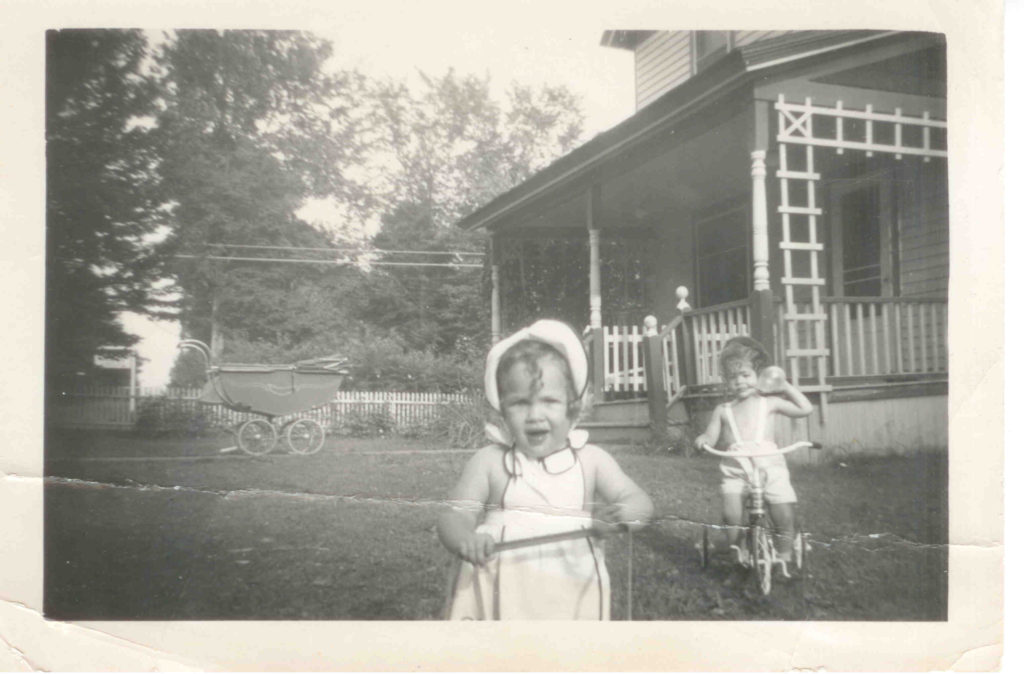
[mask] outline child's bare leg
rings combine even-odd
[[[727,542],[725,549],[728,550],[730,546],[737,545],[739,540],[742,529],[743,506],[742,495],[738,493],[724,493],[722,502],[723,508],[723,522],[725,526],[725,530]]]
[[[776,529],[778,543],[777,547],[778,555],[781,559],[789,561],[792,557],[795,535],[795,508],[793,503],[769,504],[770,510]]]

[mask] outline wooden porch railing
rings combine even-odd
[[[826,334],[829,351],[827,376],[835,377],[943,373],[948,371],[947,299],[935,297],[886,298],[882,297],[832,297],[823,299],[827,315]],[[778,304],[776,318],[777,335],[784,338],[787,333],[783,328],[783,306]],[[813,373],[814,361],[810,358],[801,358],[799,365],[802,374]],[[802,344],[809,326],[798,324],[797,338]],[[810,306],[799,306],[798,311],[810,311]]]
[[[683,316],[683,327],[691,341],[693,356],[693,367],[690,384],[703,385],[719,381],[718,355],[727,340],[734,336],[750,334],[750,314],[749,299],[687,311]]]
[[[594,385],[611,399],[639,399],[647,397],[649,385],[646,373],[646,361],[643,330],[639,325],[622,326],[604,326],[601,331],[601,347],[603,351],[600,378],[595,375]],[[685,387],[684,372],[683,321],[682,316],[678,316],[660,330],[659,336],[662,352],[662,379],[670,405]],[[588,328],[583,335],[584,346],[596,364],[599,360],[594,357],[595,333]]]
[[[667,404],[670,406],[684,391],[687,383],[684,378],[684,360],[685,336],[683,332],[683,316],[677,316],[668,324],[661,329],[659,335],[662,348],[663,380],[667,396]]]
[[[948,372],[947,341],[947,302],[945,298],[927,297],[898,298],[844,297],[822,299],[826,312],[825,331],[829,349],[826,377],[841,377],[938,374]],[[690,387],[721,382],[717,355],[731,337],[751,334],[751,312],[749,300],[743,300],[694,310],[687,309],[659,330],[653,317],[648,318],[651,339],[658,340],[645,348],[660,349],[660,364],[655,350],[650,355],[660,370],[660,377],[652,377],[663,385],[668,407]],[[598,353],[602,354],[600,372],[595,372],[596,383],[607,399],[651,398],[645,364],[644,330],[637,326],[604,326],[599,334],[585,333],[584,340],[596,363]],[[777,304],[775,327],[775,358],[778,363],[789,334],[784,322],[784,305],[780,300]],[[817,358],[802,356],[797,364],[802,377],[815,377]],[[810,340],[806,330],[816,329],[805,320],[796,325],[797,349]],[[798,312],[809,313],[811,307],[798,305]]]
[[[604,362],[604,391],[622,395],[619,397],[642,397],[646,390],[646,378],[644,370],[643,337],[641,327],[637,325],[627,326],[603,326],[605,355]]]

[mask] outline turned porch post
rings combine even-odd
[[[500,270],[497,258],[497,242],[494,234],[492,233],[489,240],[491,267],[491,335],[492,343],[496,343],[501,339],[500,289],[499,284],[500,274]]]
[[[753,206],[752,210],[753,266],[753,288],[755,292],[770,289],[768,263],[768,237],[766,183],[766,166],[765,162],[766,152],[762,150],[756,150],[751,153],[752,163],[751,169]]]
[[[604,395],[604,371],[605,347],[601,313],[602,309],[601,295],[600,232],[598,225],[598,211],[600,204],[600,187],[596,185],[589,190],[587,201],[586,213],[589,247],[589,327],[592,333],[593,396],[595,402],[602,402]]]
[[[770,285],[769,256],[768,211],[766,188],[766,161],[769,127],[769,110],[766,102],[758,101],[755,108],[754,149],[751,153],[752,207],[753,290],[750,300],[750,335],[759,341],[770,355],[774,352],[773,322],[774,318],[774,302]]]

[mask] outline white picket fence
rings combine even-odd
[[[47,408],[47,423],[64,427],[87,428],[130,428],[134,426],[140,412],[159,405],[154,416],[167,416],[179,411],[202,413],[209,424],[223,426],[231,426],[253,416],[249,413],[232,410],[222,405],[203,404],[197,401],[202,389],[194,388],[139,389],[133,398],[128,387],[84,387],[60,392],[50,398]],[[339,391],[329,403],[319,408],[281,418],[301,417],[315,419],[329,429],[338,428],[357,419],[377,418],[396,430],[400,431],[428,424],[437,419],[445,405],[472,405],[477,399],[471,394],[458,394],[380,391]]]
[[[644,367],[643,342],[642,328],[637,325],[617,326],[603,326],[605,354],[604,359],[604,388],[606,392],[624,393],[628,395],[641,396],[646,393],[646,377]]]

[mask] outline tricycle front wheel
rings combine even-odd
[[[243,423],[239,428],[236,435],[237,444],[242,451],[252,456],[262,456],[272,451],[277,442],[277,432],[273,424],[263,418],[254,418]]]
[[[290,451],[295,454],[306,455],[316,454],[322,447],[325,440],[325,433],[321,424],[312,419],[299,419],[288,425],[285,434],[285,438]]]

